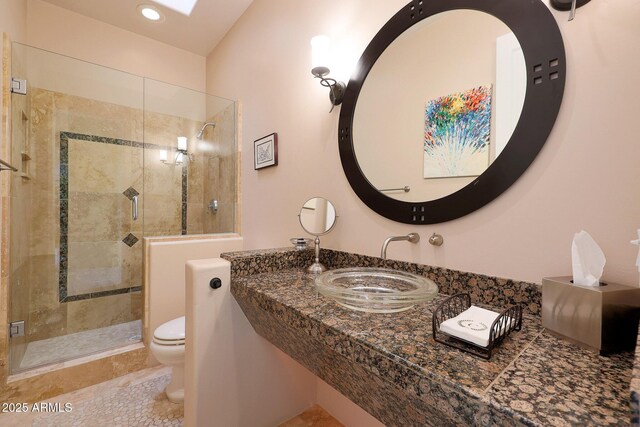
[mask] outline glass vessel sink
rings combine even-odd
[[[437,295],[438,289],[437,285],[430,279],[407,272],[381,268],[356,267],[331,270],[325,272],[315,277],[315,285],[319,293],[335,300],[339,305],[354,310],[375,313],[392,313],[407,310],[417,304],[431,300]]]

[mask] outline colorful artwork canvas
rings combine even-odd
[[[428,101],[426,105],[425,120],[424,155],[424,178],[435,178],[477,176],[483,173],[488,166],[489,155],[492,85],[484,85],[461,92],[455,93]]]

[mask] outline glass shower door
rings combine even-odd
[[[237,231],[237,183],[236,102],[227,99],[145,78],[145,101],[144,122],[145,144],[145,184],[146,196],[145,219],[145,236],[163,236],[228,233]]]
[[[15,43],[12,47],[12,75],[27,80],[27,95],[12,94],[13,135],[12,158],[22,168],[11,177],[11,226],[10,249],[11,322],[24,321],[24,335],[12,337],[10,343],[11,371],[16,372],[75,358],[140,341],[143,302],[141,296],[144,177],[143,110],[143,78]]]

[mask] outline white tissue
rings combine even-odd
[[[637,240],[633,240],[629,243],[639,246],[640,246],[640,229],[637,230],[638,238]],[[637,265],[639,272],[640,270],[640,250],[636,261],[636,267]]]
[[[600,278],[602,277],[603,271],[606,261],[604,254],[599,246],[587,232],[583,230],[574,235],[572,246],[572,258],[573,282],[575,285],[592,286],[599,286]]]

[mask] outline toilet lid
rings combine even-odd
[[[158,327],[154,332],[154,338],[158,340],[165,341],[176,341],[185,339],[185,317],[183,316],[167,322]]]

